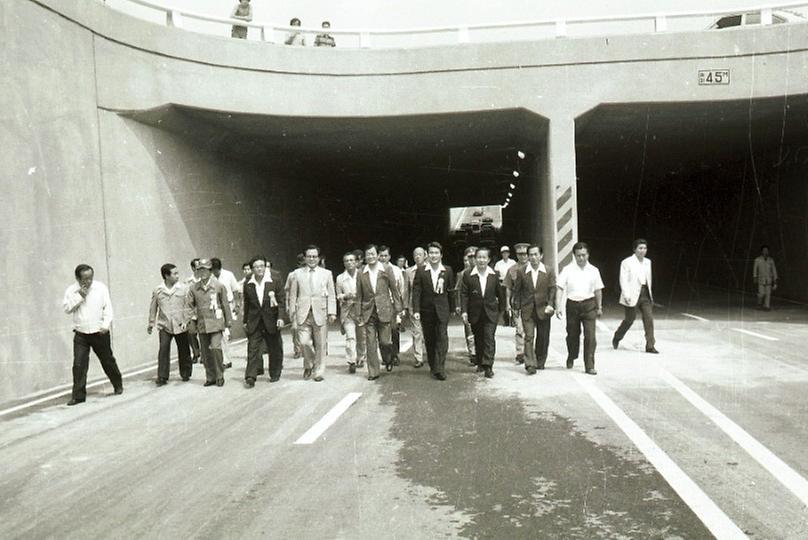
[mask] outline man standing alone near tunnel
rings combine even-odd
[[[304,371],[303,378],[308,380],[313,375],[316,382],[324,381],[325,361],[327,349],[328,323],[333,323],[336,319],[336,295],[331,271],[319,266],[320,258],[320,248],[311,244],[304,252],[305,266],[296,270],[291,286],[289,304],[293,327],[297,327],[304,355]]]
[[[758,301],[757,309],[762,309],[768,311],[771,309],[771,294],[777,287],[778,275],[774,261],[769,255],[769,248],[766,244],[761,247],[761,255],[755,259],[753,267],[753,279],[758,288],[757,303]]]
[[[583,325],[584,339],[584,354],[585,372],[590,375],[596,375],[594,355],[596,348],[596,320],[602,313],[602,291],[604,287],[599,270],[588,262],[589,250],[587,243],[579,242],[573,246],[574,260],[563,269],[557,281],[557,287],[562,293],[558,303],[557,317],[563,317],[562,305],[564,304],[567,316],[566,323],[568,356],[566,363],[567,369],[571,369],[579,355],[581,327]]]
[[[68,287],[64,295],[63,306],[65,312],[72,315],[74,336],[73,343],[73,380],[72,399],[66,404],[72,406],[84,402],[86,398],[86,382],[89,365],[89,354],[91,348],[99,359],[103,369],[113,386],[115,395],[123,392],[122,378],[111,348],[110,329],[113,318],[113,314],[109,292],[104,284],[94,280],[94,269],[86,264],[80,264],[75,269],[74,274],[77,282]]]
[[[636,317],[637,310],[641,311],[646,343],[645,349],[647,353],[658,354],[655,344],[653,312],[652,271],[651,260],[646,257],[647,251],[647,241],[643,239],[636,239],[633,245],[634,254],[621,262],[620,271],[620,283],[621,291],[619,303],[624,306],[625,310],[624,318],[613,336],[612,344],[614,349],[618,348],[620,342],[632,325]]]
[[[432,377],[440,381],[446,380],[445,369],[445,362],[448,349],[448,324],[453,302],[454,276],[451,267],[442,264],[442,246],[437,242],[432,242],[427,246],[428,263],[424,268],[417,271],[414,280],[412,298],[414,319],[421,321],[430,369]]]

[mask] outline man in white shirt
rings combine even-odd
[[[352,252],[348,252],[343,255],[343,263],[345,271],[337,276],[335,288],[337,301],[339,302],[341,328],[346,340],[346,358],[350,373],[355,373],[357,366],[357,325],[360,320],[360,307],[356,297],[357,280],[358,274],[356,267],[356,258]]]
[[[531,244],[521,242],[514,245],[517,259],[516,264],[509,269],[504,280],[504,286],[505,298],[504,307],[508,310],[509,314],[510,323],[515,329],[514,337],[516,354],[515,361],[517,365],[525,363],[525,334],[524,325],[522,317],[517,317],[513,316],[512,296],[515,283],[519,269],[525,269],[528,263],[528,255],[527,250]]]
[[[73,329],[74,333],[73,348],[74,357],[72,370],[73,376],[72,398],[66,405],[71,406],[84,402],[86,398],[86,387],[90,348],[96,354],[104,371],[114,388],[114,395],[123,393],[122,377],[111,348],[110,329],[113,319],[113,313],[108,288],[102,283],[94,280],[94,269],[86,264],[79,264],[75,269],[74,274],[77,282],[68,287],[64,295],[63,306],[65,313],[72,315]]]
[[[579,355],[581,327],[583,325],[584,339],[584,353],[585,373],[592,375],[596,375],[594,354],[596,349],[596,320],[602,313],[602,291],[604,287],[599,270],[588,262],[589,256],[589,246],[583,242],[578,242],[573,247],[574,260],[563,269],[557,281],[557,287],[561,294],[557,304],[557,315],[560,319],[564,315],[563,305],[567,315],[566,323],[568,356],[566,364],[567,369],[571,369]]]
[[[757,309],[762,309],[768,311],[771,309],[771,294],[777,287],[778,275],[774,261],[769,255],[769,248],[766,244],[761,247],[761,255],[755,259],[753,267],[753,279],[758,287],[757,301],[758,301]]]
[[[634,241],[633,246],[634,254],[621,262],[620,271],[620,283],[621,291],[619,303],[625,307],[624,318],[614,334],[612,342],[613,348],[617,349],[621,341],[635,320],[637,309],[641,312],[646,342],[645,349],[647,353],[658,354],[655,345],[653,311],[652,280],[652,271],[651,260],[646,257],[647,251],[647,241],[641,238]]]
[[[403,272],[398,266],[391,263],[391,259],[390,248],[384,245],[379,246],[378,259],[381,264],[387,269],[391,269],[395,277],[400,296],[404,298],[408,296],[408,281],[405,277]],[[392,355],[392,363],[395,367],[400,365],[399,355],[400,349],[400,334],[401,318],[400,314],[396,314],[395,320],[391,323]]]
[[[233,273],[229,270],[223,269],[221,259],[214,257],[210,259],[212,266],[212,274],[225,288],[227,292],[227,299],[232,314],[235,312],[235,297],[234,292],[237,288],[238,282]],[[232,368],[232,362],[229,355],[229,350],[230,330],[227,328],[223,334],[222,346],[223,362],[224,369]]]

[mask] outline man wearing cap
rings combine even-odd
[[[222,343],[224,330],[230,328],[232,323],[232,316],[226,288],[211,274],[212,265],[209,259],[201,259],[198,264],[199,281],[192,286],[187,296],[187,305],[191,312],[191,316],[196,319],[196,326],[199,337],[201,351],[206,373],[206,381],[203,386],[216,385],[220,387],[224,385],[224,372],[222,348]]]
[[[523,364],[525,361],[525,336],[524,323],[522,317],[512,317],[514,306],[512,306],[513,300],[513,291],[519,269],[525,269],[528,264],[528,243],[521,242],[514,245],[517,259],[517,263],[509,269],[504,281],[505,293],[505,309],[508,311],[511,324],[515,329],[515,349],[516,353],[515,364]]]
[[[561,294],[558,304],[557,317],[562,318],[564,308],[567,316],[566,323],[568,356],[566,364],[567,369],[571,369],[579,355],[581,327],[583,325],[584,339],[584,354],[585,372],[590,375],[596,375],[595,365],[596,335],[596,320],[602,313],[602,291],[604,287],[599,270],[588,262],[589,250],[587,243],[579,242],[573,246],[574,260],[563,269],[557,281],[557,287]]]
[[[456,278],[455,297],[455,310],[457,315],[461,315],[462,306],[461,303],[461,291],[464,276],[475,267],[475,255],[478,248],[475,246],[469,246],[464,251],[464,268],[458,274]],[[469,356],[469,363],[474,366],[478,366],[478,371],[483,370],[477,361],[477,355],[475,345],[475,337],[471,325],[468,321],[468,319],[464,319],[464,329],[467,349]]]

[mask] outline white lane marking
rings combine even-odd
[[[667,382],[695,407],[711,420],[779,481],[808,507],[808,481],[742,428],[701,397],[668,371],[661,369],[661,376]]]
[[[574,377],[593,399],[626,435],[663,477],[671,487],[712,533],[717,539],[734,538],[747,538],[742,531],[660,447],[604,393],[596,387],[593,381],[586,380],[583,375]]]
[[[312,444],[356,401],[362,394],[358,392],[352,392],[348,394],[297,440],[294,444],[298,445],[307,444]]]
[[[682,315],[702,322],[710,322],[708,319],[695,315],[688,313],[684,313],[683,311]]]
[[[610,333],[612,332],[610,328],[604,323],[600,320],[596,320],[596,324],[599,329],[604,332]]]
[[[779,339],[774,337],[768,336],[747,330],[740,328],[731,328],[731,330],[751,336],[770,341],[779,341]]]
[[[0,417],[58,398],[72,394],[72,383],[51,388],[32,395],[30,397],[45,395],[45,397],[26,402],[10,408],[0,411]],[[121,374],[123,380],[156,369],[156,363],[151,362],[145,367]],[[85,388],[94,388],[109,383],[108,379],[106,378],[87,384]],[[237,345],[246,342],[246,337],[238,340],[230,342],[230,345]],[[172,357],[172,363],[177,358]]]

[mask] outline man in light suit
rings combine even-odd
[[[283,348],[281,331],[287,318],[285,307],[285,292],[280,273],[268,268],[268,261],[260,255],[250,262],[252,276],[244,286],[243,301],[243,323],[248,342],[247,351],[248,359],[245,374],[245,386],[252,389],[259,374],[263,373],[263,351],[261,343],[265,344],[269,359],[269,370],[270,382],[277,382],[280,378],[283,367]]]
[[[370,244],[365,249],[365,266],[359,275],[356,286],[356,297],[361,309],[360,324],[364,335],[367,352],[368,380],[375,380],[379,378],[380,368],[377,349],[381,351],[382,360],[388,373],[393,367],[393,349],[391,327],[403,308],[396,277],[392,269],[379,261],[377,246]]]
[[[556,284],[556,275],[542,263],[543,253],[541,246],[532,245],[526,248],[528,256],[528,265],[518,267],[513,287],[512,298],[514,317],[521,318],[524,330],[525,368],[529,375],[534,375],[537,369],[544,370],[548,353],[552,316],[555,310]]]
[[[390,248],[382,244],[378,249],[378,260],[387,269],[391,269],[394,275],[399,292],[402,299],[408,295],[408,280],[405,278],[404,273],[399,267],[391,263],[391,259]],[[400,364],[399,356],[400,348],[400,334],[401,316],[397,313],[391,325],[392,341],[392,360],[394,367]]]
[[[500,302],[498,273],[488,266],[490,261],[490,248],[483,247],[477,249],[475,255],[475,266],[468,271],[464,272],[461,279],[459,296],[461,316],[465,324],[470,326],[474,337],[475,353],[475,361],[478,372],[483,371],[486,378],[493,378],[493,363],[496,350],[495,333],[500,310],[499,306]]]
[[[619,303],[625,307],[625,316],[615,333],[612,342],[613,347],[617,349],[620,342],[635,320],[638,309],[641,313],[645,333],[646,345],[645,349],[647,353],[658,354],[655,345],[653,313],[652,278],[652,269],[651,260],[646,257],[647,251],[647,241],[641,238],[634,241],[633,248],[634,254],[621,262],[620,271],[620,281],[621,291]]]
[[[315,382],[324,381],[325,359],[327,348],[328,324],[336,321],[336,295],[331,271],[319,266],[320,258],[320,250],[317,246],[311,245],[304,250],[305,266],[296,270],[292,279],[289,302],[289,310],[293,326],[297,328],[304,355],[304,379],[309,379],[313,373]]]
[[[336,296],[340,306],[340,321],[342,330],[346,340],[346,357],[350,373],[355,373],[357,366],[357,340],[362,338],[358,337],[357,326],[360,321],[360,308],[356,293],[357,281],[359,276],[356,266],[356,257],[352,252],[348,252],[343,255],[344,272],[338,275],[336,279]]]
[[[414,264],[405,270],[408,286],[403,296],[406,318],[409,322],[413,340],[414,367],[419,368],[423,366],[423,357],[425,346],[421,322],[413,317],[412,302],[412,289],[416,271],[423,268],[426,257],[426,251],[421,247],[416,247],[413,252]]]
[[[451,267],[442,264],[442,246],[437,242],[431,242],[427,247],[428,262],[423,268],[416,271],[412,292],[413,318],[421,321],[431,374],[435,380],[446,381],[445,361],[448,350],[448,324],[455,298],[453,291],[455,280]]]

